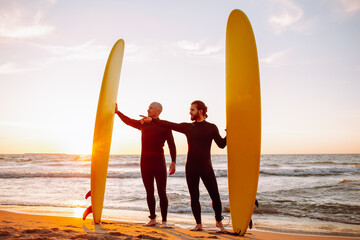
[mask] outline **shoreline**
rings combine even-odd
[[[29,227],[29,221],[22,222],[23,219],[36,219],[51,218],[53,222],[64,221],[76,222],[78,227],[86,226],[89,228],[88,224],[93,227],[91,214],[84,222],[82,219],[83,208],[40,207],[2,205],[0,208],[0,219],[7,219],[6,221],[2,221],[0,232],[0,237],[4,237],[3,233],[6,233],[9,226],[6,226],[9,218],[20,218],[18,226],[20,227],[19,232],[23,231]],[[240,239],[245,237],[249,237],[259,239],[287,239],[291,238],[302,239],[360,239],[360,228],[354,230],[354,234],[328,233],[320,233],[312,231],[306,231],[306,226],[299,224],[302,222],[287,222],[284,220],[283,224],[287,223],[298,227],[296,229],[289,227],[277,231],[271,228],[267,227],[266,222],[274,222],[267,220],[257,224],[252,230],[248,229],[247,233],[243,237],[225,234],[220,235],[225,239],[230,237]],[[124,224],[131,225],[126,227],[131,229],[144,225],[148,219],[146,212],[126,210],[114,210],[104,209],[103,214],[103,227],[107,228],[109,221],[112,224]],[[217,231],[213,223],[213,217],[205,216],[203,223],[205,231],[198,233],[188,231],[194,224],[192,216],[186,216],[182,214],[174,214],[170,213],[168,219],[169,225],[173,227],[174,231],[181,232],[185,232],[181,235],[197,236],[214,235]],[[170,239],[183,239],[178,236]],[[231,226],[227,226],[227,230],[231,230]],[[45,229],[50,228],[45,223]],[[132,229],[132,235],[137,233]],[[108,231],[112,232],[113,228],[109,228]],[[326,230],[326,224],[322,227]],[[159,239],[155,235],[151,237]],[[85,230],[79,232],[83,234]],[[153,229],[158,229],[158,226]]]

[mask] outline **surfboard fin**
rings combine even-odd
[[[249,224],[249,228],[252,229],[253,223],[252,219],[251,219]],[[258,207],[259,207],[259,204],[256,198],[255,201],[255,206]]]
[[[85,220],[87,216],[91,213],[92,213],[92,206],[91,206],[87,208],[83,214],[83,220]]]
[[[86,199],[91,196],[91,190],[86,194],[85,199]]]

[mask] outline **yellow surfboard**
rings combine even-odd
[[[233,230],[236,234],[244,235],[249,225],[254,207],[256,198],[260,164],[261,138],[261,111],[260,88],[260,82],[257,51],[256,46],[255,39],[251,25],[246,15],[240,10],[237,9],[232,11],[228,18],[226,34],[226,111],[227,145],[228,171],[229,197],[230,210]]]
[[[102,213],[105,191],[108,166],[110,151],[113,128],[115,106],[117,97],[120,75],[124,52],[124,40],[120,39],[114,45],[109,55],[104,74],[100,92],[97,111],[94,131],[91,164],[91,189],[86,196],[87,199],[91,195],[91,206],[84,211],[83,220],[91,213],[93,214],[93,219],[96,224],[100,223]]]

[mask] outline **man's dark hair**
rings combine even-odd
[[[207,107],[202,101],[198,100],[194,101],[190,104],[192,105],[196,105],[196,108],[199,110],[203,110],[203,114],[204,118],[207,118],[208,117],[207,112]]]

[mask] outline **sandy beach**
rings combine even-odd
[[[29,214],[24,214],[0,210],[0,217],[1,221],[0,228],[0,239],[259,239],[292,239],[309,240],[314,239],[319,240],[324,239],[357,239],[353,238],[330,236],[320,236],[288,234],[270,232],[254,230],[250,230],[243,236],[237,236],[230,234],[225,234],[219,233],[216,229],[208,228],[201,232],[193,232],[188,229],[178,228],[180,227],[163,228],[159,226],[153,227],[146,227],[141,223],[133,223],[122,221],[109,221],[105,220],[101,225],[94,225],[91,218],[84,221],[80,218],[71,217],[49,216]]]

